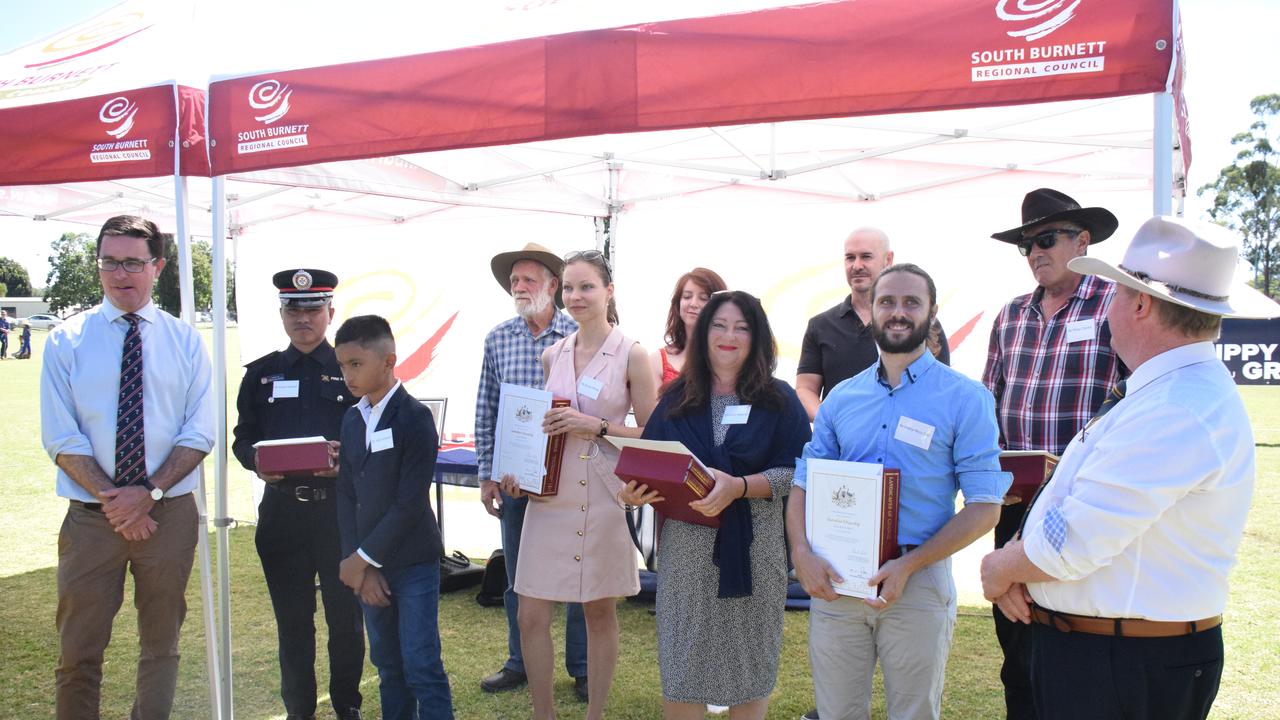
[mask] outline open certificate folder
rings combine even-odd
[[[569,401],[553,398],[552,392],[506,383],[500,385],[498,415],[496,424],[493,469],[493,480],[499,480],[506,474],[515,476],[521,490],[543,496],[557,494],[560,464],[564,444],[564,434],[549,439],[542,431],[543,418],[551,408],[567,406]]]
[[[874,598],[878,590],[867,582],[878,572],[885,549],[884,537],[892,524],[892,544],[896,547],[897,482],[886,483],[884,467],[878,464],[818,459],[809,459],[806,492],[806,535],[813,552],[828,561],[844,582],[834,585],[835,592],[851,597]]]

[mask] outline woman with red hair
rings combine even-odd
[[[673,290],[664,338],[665,345],[651,355],[651,363],[660,388],[679,376],[684,364],[686,348],[702,307],[709,301],[712,294],[728,289],[722,277],[713,271],[702,267],[696,267],[680,277]]]

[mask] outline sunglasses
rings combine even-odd
[[[611,281],[612,275],[611,266],[606,256],[601,252],[597,250],[587,250],[585,251],[574,251],[567,254],[562,258],[565,265],[578,261],[583,261],[591,263],[603,268],[606,274],[606,279]]]
[[[1037,246],[1042,249],[1050,249],[1055,246],[1059,235],[1075,238],[1084,230],[1065,228],[1059,228],[1042,232],[1032,236],[1024,237],[1017,245],[1019,251],[1022,256],[1029,256],[1033,245]]]

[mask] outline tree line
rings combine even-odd
[[[49,303],[51,312],[60,313],[87,308],[100,303],[103,295],[96,265],[96,247],[95,236],[83,233],[64,233],[52,246],[48,261],[50,266],[44,299]],[[165,265],[155,283],[153,298],[157,305],[174,316],[181,312],[177,245],[171,235],[165,234]],[[212,309],[212,247],[208,240],[196,240],[191,243],[194,307],[200,311]],[[231,263],[228,263],[227,309],[231,313],[235,313],[234,274]]]

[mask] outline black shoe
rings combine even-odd
[[[363,720],[360,708],[348,708],[344,710],[335,710],[338,720]]]
[[[286,716],[286,720],[314,720],[314,715],[310,716],[305,716],[298,714],[289,714]]]
[[[587,702],[589,698],[588,691],[588,676],[574,677],[574,691],[577,698],[582,702]]]
[[[525,673],[512,670],[504,667],[497,672],[483,679],[479,685],[484,692],[495,693],[515,689],[526,684],[527,678]]]
[[[801,720],[819,720],[819,714],[817,709],[814,709],[807,712],[801,716]]]

